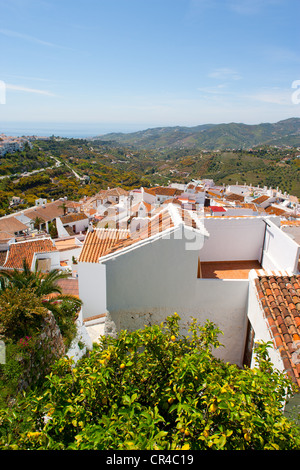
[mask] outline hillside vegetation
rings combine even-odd
[[[172,148],[185,147],[192,148],[197,147],[204,150],[231,149],[235,149],[248,148],[259,145],[283,145],[300,146],[300,118],[292,118],[274,123],[263,123],[256,125],[248,125],[241,123],[217,124],[218,125],[211,124],[189,127],[175,126],[177,127],[160,127],[127,134],[119,133],[112,133],[101,136],[101,140],[113,142],[126,145],[130,145],[136,148],[147,148],[151,149],[155,148],[172,147]]]
[[[299,127],[300,119],[291,119],[280,123],[251,126],[242,124],[210,125],[191,128],[170,128],[152,129],[133,134],[119,134],[120,142],[105,140],[118,136],[115,134],[92,139],[72,139],[53,137],[48,140],[34,141],[32,150],[27,146],[23,151],[5,155],[0,160],[0,216],[34,205],[36,198],[57,199],[65,196],[70,200],[78,200],[86,196],[92,196],[100,190],[118,186],[128,190],[156,185],[167,185],[171,183],[187,183],[193,179],[213,179],[216,184],[248,184],[272,187],[300,197],[300,138]],[[12,207],[10,203],[14,195],[20,197],[22,203]],[[215,150],[205,149],[204,140],[210,147],[214,141]],[[253,143],[267,139],[269,143],[256,145]],[[239,142],[238,148],[233,145],[232,141]],[[275,145],[274,141],[281,141],[281,145]],[[128,143],[136,138],[135,145]],[[128,140],[127,144],[121,141]]]

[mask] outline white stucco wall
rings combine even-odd
[[[275,225],[272,221],[268,220],[268,224],[266,230],[262,267],[267,270],[285,270],[297,273],[300,250],[300,246],[283,231]]]
[[[35,268],[36,260],[51,259],[51,270],[58,269],[60,269],[60,259],[59,252],[57,251],[52,251],[54,252],[36,253],[34,255],[32,261],[31,269],[34,270]]]
[[[240,207],[234,207],[230,208],[226,207],[226,216],[250,216],[257,215],[257,211],[255,211],[249,208]]]
[[[59,238],[69,237],[69,234],[66,229],[63,225],[61,220],[58,216],[56,219],[56,226],[58,235],[58,239]]]
[[[151,205],[155,204],[156,200],[156,196],[148,193],[149,192],[144,191],[144,188],[142,188],[142,200],[143,200],[147,203],[151,204]]]
[[[221,217],[216,219],[204,218],[204,225],[210,235],[209,239],[205,242],[204,246],[200,252],[200,257],[201,261],[260,260],[264,236],[265,224],[262,217],[244,218],[232,218],[226,219]]]
[[[180,196],[181,198],[185,198],[186,197],[192,199],[194,199],[198,204],[203,205],[205,200],[205,192],[203,191],[195,192],[195,190],[187,190],[187,191],[182,193]]]
[[[63,250],[61,250],[59,251],[60,259],[60,261],[65,261],[70,265],[72,265],[72,258],[78,259],[81,251],[82,250],[82,246],[79,246],[73,249]]]
[[[74,225],[75,225],[75,229],[76,233],[78,233],[86,230],[89,224],[89,219],[87,218],[85,219],[83,219],[68,223],[64,225],[64,227],[68,226],[72,228],[72,230]]]
[[[161,239],[145,245],[141,248],[106,261],[107,275],[107,308],[116,324],[117,329],[132,329],[143,328],[148,322],[155,323],[160,323],[168,316],[177,312],[181,318],[182,333],[186,335],[189,321],[195,316],[201,325],[208,319],[214,322],[224,334],[218,339],[226,346],[215,351],[216,356],[230,362],[240,364],[243,358],[246,329],[246,312],[248,293],[248,280],[231,280],[197,279],[198,250],[185,250],[185,241],[178,239],[165,240]]]
[[[102,314],[107,312],[106,307],[106,265],[95,263],[78,263],[77,268],[78,275],[79,297],[83,301],[82,312],[84,319]]]

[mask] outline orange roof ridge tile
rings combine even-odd
[[[299,356],[300,336],[300,275],[290,275],[282,273],[280,276],[277,272],[273,272],[259,276],[254,280],[260,302],[276,348],[279,350],[286,370],[291,379],[300,387],[300,382],[299,371],[297,366],[300,358]],[[292,358],[296,352],[298,360],[294,363]]]
[[[100,228],[96,228],[92,231],[88,232],[85,238],[83,246],[78,261],[81,262],[86,262],[97,263],[100,257],[105,255],[109,250],[121,240],[127,239],[129,235],[129,231],[126,229]]]

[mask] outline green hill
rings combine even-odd
[[[212,124],[202,125],[191,127],[175,126],[177,127],[161,127],[130,133],[112,133],[95,137],[94,140],[99,139],[137,148],[155,149],[167,147],[172,148],[199,148],[207,150],[251,148],[260,145],[275,145],[282,146],[287,145],[296,146],[300,146],[300,118],[293,118],[273,123],[263,123],[255,125],[247,125],[242,123]]]

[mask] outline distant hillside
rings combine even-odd
[[[189,147],[187,148],[195,147],[208,150],[249,148],[264,144],[267,145],[280,145],[300,146],[300,118],[293,118],[273,123],[264,123],[256,125],[248,125],[240,123],[218,124],[213,124],[201,125],[193,127],[184,127],[180,126],[172,127],[161,127],[130,133],[112,133],[95,137],[94,140],[99,139],[138,148],[151,149],[169,147],[176,148]]]

